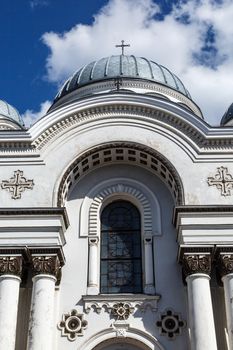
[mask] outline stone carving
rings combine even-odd
[[[7,189],[11,194],[11,198],[14,199],[20,199],[21,197],[21,193],[25,191],[25,189],[33,189],[34,184],[33,180],[28,180],[24,177],[23,176],[23,171],[17,170],[18,171],[14,171],[14,176],[8,180],[3,180],[1,186],[2,189]]]
[[[22,257],[20,256],[14,257],[9,256],[5,257],[0,257],[0,275],[8,274],[12,274],[20,277],[22,272]]]
[[[228,173],[228,168],[224,167],[218,167],[217,169],[218,173],[213,177],[208,177],[207,182],[209,186],[215,186],[221,191],[221,195],[223,196],[227,196],[231,195],[231,191],[233,188],[233,179],[232,175]]]
[[[211,255],[209,254],[202,253],[198,254],[194,254],[190,253],[190,254],[185,253],[182,260],[183,264],[183,270],[185,277],[192,274],[199,273],[210,274],[211,270]]]
[[[225,254],[221,254],[219,255],[217,267],[219,272],[220,272],[220,275],[223,276],[228,274],[233,273],[233,254],[227,253]]]
[[[83,332],[87,327],[88,323],[87,321],[83,319],[84,315],[77,312],[77,310],[71,310],[71,312],[70,313],[66,313],[62,315],[62,321],[58,324],[58,328],[61,330],[62,336],[67,336],[68,340],[73,341],[79,336],[83,336]]]
[[[117,303],[112,306],[111,314],[119,320],[124,320],[128,319],[129,315],[134,312],[134,307],[131,306],[127,303],[119,302],[121,303]]]
[[[59,258],[56,256],[33,256],[32,259],[32,267],[33,273],[34,275],[43,274],[50,274],[56,277],[58,276],[61,267]]]
[[[181,334],[182,328],[184,328],[186,324],[186,323],[181,317],[179,313],[175,313],[171,310],[169,309],[162,313],[161,312],[160,318],[156,323],[156,325],[159,329],[161,335],[165,335],[170,339],[174,339],[176,336]]]
[[[102,310],[106,310],[106,311],[123,320],[127,318],[127,314],[129,311],[129,314],[133,313],[137,310],[143,313],[149,308],[152,312],[156,312],[158,308],[158,302],[161,296],[157,295],[106,295],[105,296],[99,295],[87,295],[82,298],[84,302],[84,309],[87,314],[93,309],[96,313],[100,314]]]

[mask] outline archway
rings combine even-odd
[[[101,343],[94,347],[93,350],[149,350],[151,349],[141,342],[137,340],[126,338],[123,340],[119,340],[119,338],[114,338],[116,339],[108,339],[108,340]]]

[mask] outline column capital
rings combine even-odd
[[[88,239],[89,245],[92,246],[98,246],[99,241],[99,237],[97,236],[92,236],[94,237],[89,236]]]
[[[211,271],[212,260],[213,250],[213,246],[181,246],[179,252],[179,262],[182,264],[184,276],[186,277],[190,275],[200,273],[210,275]]]
[[[48,274],[58,278],[60,271],[61,267],[61,263],[58,256],[56,255],[42,255],[36,256],[38,255],[33,255],[32,258],[32,270],[34,277],[35,275],[44,274]]]
[[[233,252],[221,252],[218,256],[217,262],[217,266],[218,272],[219,272],[221,277],[222,277],[229,274],[233,273]]]
[[[17,276],[21,278],[22,272],[22,267],[23,259],[21,255],[10,255],[6,256],[0,255],[0,276],[5,275],[12,275]]]

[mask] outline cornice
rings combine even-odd
[[[61,107],[61,109],[51,113],[51,119],[47,128],[38,133],[39,129],[39,125],[32,144],[36,149],[41,150],[53,139],[65,131],[80,125],[103,120],[108,119],[112,121],[116,119],[128,120],[133,118],[147,121],[169,127],[175,133],[184,136],[186,140],[192,147],[196,144],[196,151],[205,153],[212,152],[219,152],[230,149],[233,151],[233,130],[225,132],[224,128],[217,128],[211,127],[201,119],[177,104],[169,101],[153,97],[147,95],[139,96],[135,94],[107,94],[73,103],[71,106]],[[56,112],[60,117],[56,120]]]
[[[0,218],[4,216],[45,216],[43,215],[51,216],[58,215],[62,216],[64,221],[65,227],[67,229],[69,225],[69,221],[66,209],[63,207],[53,208],[55,207],[49,208],[50,207],[47,208],[45,207],[43,208],[0,208]]]
[[[39,157],[39,152],[60,135],[80,125],[92,123],[96,121],[109,120],[109,122],[119,119],[124,121],[129,120],[137,120],[141,123],[148,122],[155,125],[156,124],[183,138],[195,151],[198,156],[202,155],[219,154],[222,152],[233,152],[233,128],[215,127],[211,127],[200,118],[187,110],[178,104],[167,100],[152,96],[133,93],[117,93],[115,92],[82,99],[59,108],[49,113],[35,124],[29,131],[10,131],[0,132],[0,152],[8,156],[29,155],[35,157]]]
[[[176,227],[179,214],[189,214],[204,213],[202,214],[211,213],[233,213],[233,205],[204,205],[192,206],[186,205],[184,206],[177,206],[174,208],[173,215],[173,223]]]

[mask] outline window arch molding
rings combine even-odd
[[[161,211],[157,198],[147,186],[138,181],[126,178],[115,178],[113,179],[102,182],[92,189],[85,197],[81,206],[80,219],[80,236],[95,236],[100,237],[100,215],[105,206],[106,206],[113,201],[121,199],[124,200],[129,201],[137,207],[141,215],[142,229],[144,233],[146,233],[158,236],[162,234],[161,227]]]
[[[100,270],[100,249],[99,245],[101,232],[101,225],[100,218],[102,210],[111,202],[121,199],[130,202],[138,208],[141,216],[141,227],[142,249],[144,278],[143,285],[143,292],[146,294],[155,294],[154,275],[154,266],[153,251],[154,237],[162,234],[161,229],[161,215],[159,203],[156,197],[147,186],[138,181],[126,178],[115,178],[103,182],[94,187],[85,197],[81,206],[80,219],[80,236],[88,238],[89,246],[88,277],[87,295],[95,295],[99,294],[100,288],[99,282]]]

